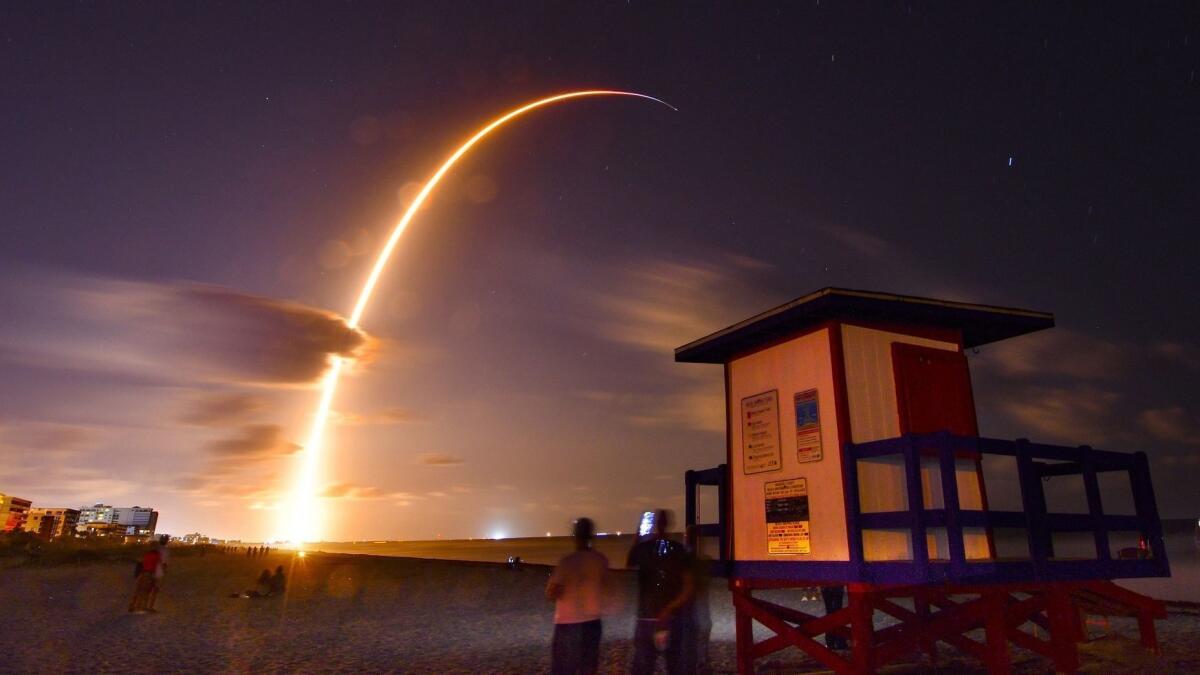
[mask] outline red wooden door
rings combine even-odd
[[[962,436],[978,436],[978,431],[968,366],[965,355],[959,352],[899,343],[892,343],[892,352],[900,428],[901,433],[926,433],[945,431]]]

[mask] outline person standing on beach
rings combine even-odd
[[[142,614],[152,610],[150,603],[151,593],[155,591],[156,580],[155,573],[160,561],[160,554],[156,547],[148,550],[142,555],[137,571],[134,593],[128,608],[129,612]]]
[[[555,602],[555,625],[552,643],[552,674],[557,675],[592,675],[597,673],[599,664],[599,648],[602,632],[602,614],[603,596],[607,586],[608,560],[604,555],[592,549],[594,526],[592,519],[584,517],[574,522],[575,551],[561,559],[552,573],[545,591],[546,598]]]
[[[147,604],[147,610],[151,612],[156,612],[155,605],[157,598],[162,586],[169,560],[169,553],[168,549],[169,539],[169,535],[161,535],[154,550],[157,552],[158,556],[157,564],[153,570],[154,578],[154,583],[148,595]]]
[[[670,517],[668,510],[655,511],[652,534],[647,539],[636,542],[629,552],[625,566],[638,570],[638,612],[634,638],[633,675],[651,675],[655,670],[658,652],[663,650],[668,672],[672,675],[696,672],[697,666],[694,650],[688,648],[690,624],[688,612],[695,588],[691,555],[683,544],[669,539],[667,535]]]

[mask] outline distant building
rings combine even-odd
[[[135,506],[131,507],[114,509],[114,522],[132,528],[127,533],[131,535],[154,535],[159,513],[151,508]]]
[[[24,529],[25,523],[32,501],[9,495],[0,492],[0,532],[11,532]]]
[[[89,523],[111,523],[115,522],[114,515],[115,507],[98,503],[90,507],[84,506],[80,508],[79,525],[78,529],[82,531],[82,525]]]
[[[178,539],[184,544],[191,545],[202,545],[211,543],[211,539],[207,536],[197,532],[184,535]]]
[[[87,537],[116,538],[125,539],[127,527],[117,523],[99,522],[89,522],[87,523],[80,523],[77,527],[77,531]]]
[[[30,508],[24,529],[46,539],[55,539],[66,536],[74,536],[80,514],[79,510],[68,508],[39,508]]]
[[[154,535],[157,523],[158,512],[151,508],[138,506],[128,507],[116,507],[99,503],[89,507],[85,506],[80,509],[80,513],[76,529],[81,533],[97,534],[102,528],[85,528],[89,524],[108,524],[124,526],[124,533],[133,536],[145,536]]]

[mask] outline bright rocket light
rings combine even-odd
[[[611,90],[585,90],[561,94],[537,100],[512,110],[493,120],[476,132],[450,155],[424,185],[398,222],[380,253],[359,295],[347,323],[352,329],[358,326],[380,277],[399,239],[428,196],[454,164],[475,145],[493,131],[511,120],[537,108],[572,99],[596,96],[627,96],[650,100],[677,110],[662,100],[640,93]],[[343,358],[335,356],[323,382],[322,391],[302,454],[303,464],[293,490],[292,507],[285,511],[290,520],[287,524],[287,540],[293,544],[313,540],[319,531],[315,498],[315,483],[320,461],[325,426],[343,365]]]

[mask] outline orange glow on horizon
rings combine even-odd
[[[357,328],[381,276],[400,238],[419,209],[447,172],[480,141],[502,125],[532,110],[556,103],[577,98],[600,96],[626,96],[650,100],[675,109],[664,101],[644,94],[613,90],[583,90],[546,97],[514,109],[496,118],[478,130],[452,153],[428,180],[407,208],[382,249],[359,295],[347,322],[351,328]],[[322,384],[322,391],[302,453],[302,467],[293,489],[291,509],[284,509],[286,540],[294,544],[315,540],[321,532],[315,492],[317,473],[319,468],[325,427],[345,359],[335,356]]]

